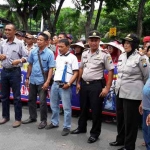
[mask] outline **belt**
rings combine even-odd
[[[19,67],[7,68],[3,67],[3,70],[7,71],[11,71],[9,72],[19,69],[17,68],[21,68]]]
[[[84,82],[82,83],[91,84],[98,83],[103,81],[105,79],[99,79],[99,80],[87,81],[81,80]]]
[[[68,82],[57,81],[53,81],[55,82],[59,85],[62,85],[67,83]]]

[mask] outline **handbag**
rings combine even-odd
[[[103,109],[106,110],[116,111],[116,95],[114,91],[115,90],[113,90],[109,91],[109,92],[105,98],[104,97],[103,105]]]
[[[44,82],[46,82],[48,75],[48,71],[44,72],[44,70],[42,66],[40,55],[40,52],[38,50],[38,58],[40,66],[44,80]],[[49,85],[50,87],[53,83],[53,76],[50,81]]]

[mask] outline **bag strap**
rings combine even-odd
[[[42,73],[42,74],[44,78],[44,83],[46,80],[44,72],[42,65],[40,56],[40,52],[38,50],[38,58],[40,66]]]

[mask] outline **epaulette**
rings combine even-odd
[[[107,54],[110,53],[105,49],[101,49],[101,51]]]
[[[143,52],[139,51],[136,53],[140,55],[140,56],[144,56],[145,54]]]
[[[86,48],[82,51],[84,52],[90,50],[90,48]]]

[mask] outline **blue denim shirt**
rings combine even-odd
[[[28,56],[28,61],[31,65],[32,63],[32,69],[30,77],[30,83],[34,84],[39,85],[44,83],[44,78],[41,70],[40,65],[38,58],[38,53],[39,49],[37,46],[36,48],[32,50],[29,57]],[[41,61],[44,71],[48,71],[51,68],[55,67],[54,56],[53,52],[49,49],[46,47],[40,54]]]
[[[143,94],[142,101],[143,109],[145,110],[149,110],[150,112],[150,74],[149,72],[149,77],[147,81],[146,82],[146,83],[143,88]]]

